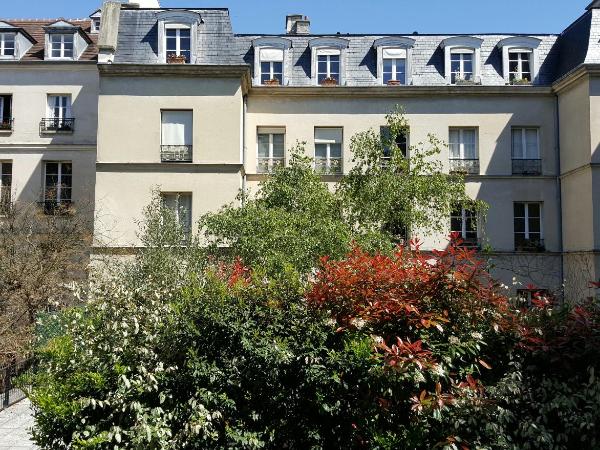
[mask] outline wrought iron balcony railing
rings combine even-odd
[[[14,119],[10,118],[11,119],[0,119],[0,131],[12,131],[13,129],[13,127]]]
[[[74,133],[75,118],[46,118],[41,120],[40,125],[40,132],[45,133]]]
[[[480,173],[480,165],[478,159],[468,159],[450,158],[450,173],[460,174],[477,175]]]
[[[285,163],[284,157],[271,158],[259,157],[257,164],[257,173],[269,173],[274,171],[278,167],[283,167]]]
[[[515,237],[515,251],[534,252],[545,252],[545,246],[544,239],[528,239]]]
[[[542,163],[541,159],[512,159],[512,175],[541,175],[542,171]]]
[[[479,248],[480,246],[480,242],[479,238],[475,237],[461,237],[460,234],[458,238],[460,242],[459,247],[472,248]]]
[[[330,159],[322,158],[315,158],[315,172],[322,174],[342,174],[342,158],[328,158]]]
[[[193,154],[193,145],[161,145],[161,162],[192,162]]]

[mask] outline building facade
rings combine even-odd
[[[596,129],[600,112],[596,97],[600,91],[600,1],[593,2],[579,19],[559,34],[531,35],[497,34],[465,35],[319,35],[311,34],[309,19],[300,15],[287,16],[285,33],[278,35],[240,35],[233,32],[227,9],[161,8],[156,0],[144,0],[140,3],[107,2],[85,24],[64,20],[46,24],[46,49],[52,57],[55,41],[65,48],[64,39],[53,38],[51,28],[77,27],[76,54],[88,43],[78,60],[48,62],[44,56],[36,66],[21,59],[2,61],[0,76],[5,92],[17,101],[16,80],[29,81],[13,71],[53,73],[64,65],[70,76],[57,78],[79,89],[42,85],[39,92],[71,94],[73,115],[78,104],[77,130],[70,135],[32,136],[30,143],[15,130],[10,136],[0,138],[1,160],[14,160],[23,143],[41,146],[37,160],[75,161],[82,157],[79,170],[73,162],[73,196],[91,186],[96,210],[95,236],[98,253],[119,253],[141,245],[135,230],[153,191],[159,191],[190,229],[202,214],[235,201],[239,189],[254,190],[274,166],[288,163],[290,149],[300,141],[327,183],[335,183],[353,167],[349,139],[358,132],[385,126],[385,116],[399,104],[405,110],[411,128],[404,144],[408,153],[431,133],[449,144],[439,155],[446,171],[466,173],[467,193],[491,205],[485,219],[474,228],[470,211],[456,211],[448,220],[448,231],[459,232],[468,243],[487,248],[495,277],[527,296],[528,284],[559,293],[563,286],[569,299],[589,295],[588,282],[600,279],[600,134]],[[445,246],[447,233],[422,236],[426,250]],[[13,191],[19,192],[15,179],[42,179],[13,163]],[[5,21],[0,30],[22,27],[20,23]],[[96,52],[94,31],[100,29]],[[41,187],[30,182],[34,194]],[[88,156],[96,156],[95,167]]]

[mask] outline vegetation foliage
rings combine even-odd
[[[541,297],[526,311],[504,296],[480,259],[455,240],[445,250],[423,253],[417,241],[398,247],[392,208],[404,208],[402,223],[422,226],[418,206],[401,199],[377,198],[375,186],[400,185],[395,177],[414,177],[404,183],[420,191],[430,189],[401,159],[384,170],[374,161],[362,165],[363,173],[334,192],[327,189],[313,172],[308,160],[296,153],[290,166],[279,170],[263,184],[257,195],[201,219],[204,235],[181,245],[185,235],[158,199],[148,209],[143,232],[145,247],[133,264],[120,268],[113,277],[93,285],[87,307],[68,311],[54,326],[61,331],[37,350],[41,368],[30,396],[35,410],[34,440],[45,449],[338,449],[545,449],[596,448],[600,443],[599,418],[600,384],[596,377],[600,339],[600,308],[594,303],[560,307]],[[456,179],[440,177],[428,193],[448,200],[465,201]],[[369,198],[381,204],[380,217],[372,204],[362,205]]]

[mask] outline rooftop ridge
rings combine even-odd
[[[86,18],[67,18],[59,17],[57,18],[38,18],[34,19],[28,18],[0,18],[0,21],[11,22],[11,21],[20,22],[40,23],[54,21],[60,21],[60,20],[69,22],[71,21],[76,22],[87,21],[91,21],[90,17]]]

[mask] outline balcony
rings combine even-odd
[[[531,239],[519,238],[515,237],[515,250],[525,252],[544,252],[545,248],[544,239]]]
[[[161,145],[161,162],[192,162],[193,152],[192,154],[193,145]]]
[[[13,131],[13,127],[14,119],[10,118],[11,119],[1,119],[0,122],[0,132],[11,132]]]
[[[541,159],[512,159],[512,175],[541,175],[542,169]]]
[[[342,158],[331,158],[327,159],[323,158],[315,158],[315,171],[320,174],[329,175],[342,174]]]
[[[41,120],[40,125],[40,133],[49,133],[66,134],[70,134],[74,132],[75,118],[47,118]]]
[[[262,174],[269,173],[273,172],[277,167],[283,167],[285,163],[284,158],[273,158],[259,157],[257,164],[257,172]]]
[[[479,159],[466,159],[450,158],[450,173],[454,174],[475,175],[479,175],[480,171]]]

